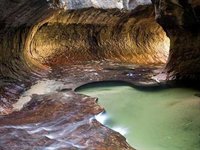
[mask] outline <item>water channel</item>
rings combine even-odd
[[[102,82],[104,83],[99,83],[89,84],[81,87],[76,90],[80,93],[88,95],[94,97],[98,97],[98,103],[104,107],[106,111],[103,113],[96,116],[96,119],[106,126],[120,133],[126,137],[128,143],[138,150],[200,150],[200,97],[197,96],[199,92],[193,89],[187,88],[171,88],[145,90],[134,88],[124,83]]]

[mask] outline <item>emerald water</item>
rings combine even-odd
[[[173,88],[157,90],[139,90],[125,84],[117,83],[96,83],[94,84],[86,85],[76,90],[80,93],[99,98],[98,103],[104,107],[106,111],[106,113],[95,116],[99,121],[110,128],[119,132],[125,136],[128,143],[138,150],[200,150],[200,97],[194,95],[200,92],[187,88]]]

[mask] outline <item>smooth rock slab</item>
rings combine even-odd
[[[104,126],[94,119],[94,115],[97,115],[104,110],[96,103],[96,99],[73,93],[75,92],[70,92],[64,93],[58,92],[44,95],[33,95],[32,100],[19,112],[15,112],[7,116],[1,116],[0,121],[0,149],[7,150],[13,149],[14,150],[39,149],[43,150],[56,149],[100,149],[102,150],[107,149],[111,149],[115,150],[120,149],[133,149],[128,144],[123,136],[116,132]]]

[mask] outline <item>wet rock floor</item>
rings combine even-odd
[[[104,126],[96,120],[94,116],[104,111],[104,109],[96,103],[96,99],[83,95],[75,93],[74,90],[82,85],[93,82],[104,81],[120,81],[127,82],[135,86],[157,86],[160,84],[151,78],[156,75],[161,71],[161,67],[144,67],[127,64],[114,63],[105,61],[99,62],[86,62],[85,63],[52,68],[50,72],[43,78],[38,78],[36,85],[41,82],[53,82],[50,84],[46,84],[43,88],[44,91],[35,85],[27,84],[28,86],[22,90],[20,90],[25,92],[17,92],[19,87],[15,86],[9,89],[13,94],[10,95],[12,100],[12,96],[18,97],[15,102],[7,100],[9,107],[4,107],[5,105],[0,106],[9,114],[0,116],[0,149],[7,150],[13,149],[20,150],[31,149],[67,149],[115,149],[133,149],[126,141],[124,137],[118,133]],[[21,109],[19,105],[23,105],[25,106]],[[27,103],[19,102],[24,101],[25,98]],[[6,108],[10,108],[7,111]]]

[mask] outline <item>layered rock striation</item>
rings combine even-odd
[[[2,105],[6,106],[18,99],[19,93],[23,92],[25,88],[29,86],[40,78],[47,75],[51,67],[56,66],[65,65],[78,62],[96,60],[108,60],[116,62],[131,63],[142,65],[159,64],[164,64],[167,60],[169,45],[169,40],[162,28],[154,19],[154,9],[149,0],[138,1],[114,0],[110,1],[106,0],[100,1],[90,0],[92,1],[68,0],[34,0],[30,1],[26,0],[2,0],[0,3],[0,59],[0,72],[1,82],[0,86],[1,100]]]
[[[200,25],[200,2],[197,0],[151,0],[110,0],[10,0],[0,0],[0,115],[10,114],[9,115],[0,117],[0,132],[1,136],[0,149],[6,145],[20,149],[26,149],[26,147],[18,147],[18,143],[22,144],[29,142],[29,145],[46,148],[52,144],[54,148],[60,143],[62,147],[64,137],[64,148],[68,148],[75,149],[79,146],[98,148],[99,143],[106,149],[116,149],[116,147],[122,149],[132,149],[121,135],[103,126],[95,120],[91,121],[91,117],[103,110],[92,99],[78,95],[72,91],[68,93],[61,91],[55,91],[48,94],[32,95],[31,102],[18,112],[13,112],[13,105],[19,98],[19,96],[38,80],[45,77],[60,80],[68,85],[75,85],[75,83],[71,83],[70,79],[78,85],[84,78],[84,83],[95,81],[102,79],[121,79],[133,82],[138,81],[145,83],[140,80],[145,73],[145,78],[152,77],[147,73],[154,69],[149,67],[162,64],[169,79],[199,79],[200,61],[199,41],[200,41],[199,31]],[[139,71],[131,68],[122,66],[116,69],[106,67],[111,65],[101,63],[101,61],[107,61],[115,64],[122,63],[127,63],[142,66]],[[77,125],[72,132],[63,134],[58,140],[54,137],[48,136],[47,132],[55,133],[56,132],[62,133],[64,127],[69,128],[73,122]],[[94,64],[93,68],[85,68],[85,70],[81,70],[82,66],[71,68],[74,64],[84,65],[84,62]],[[48,131],[49,125],[46,121],[50,121],[50,128],[55,122],[57,118],[60,123],[56,131],[52,128]],[[56,69],[60,66],[67,66],[69,69]],[[89,103],[86,110],[79,107]],[[67,73],[67,71],[73,71],[78,68],[76,73]],[[43,134],[41,141],[37,139]],[[81,139],[76,137],[81,133]],[[74,110],[65,110],[69,107]],[[91,138],[82,138],[87,135]],[[72,140],[71,144],[65,142]],[[24,136],[19,140],[18,136]],[[71,102],[76,99],[77,103]],[[13,137],[13,136],[16,132],[17,137]],[[80,110],[85,113],[76,112]],[[107,138],[110,140],[101,141]],[[94,62],[99,62],[97,66]],[[66,75],[71,76],[66,79]],[[89,133],[84,133],[85,129]],[[95,134],[98,138],[94,139]],[[12,138],[13,142],[9,143]],[[20,118],[24,118],[23,122]],[[44,126],[48,126],[47,130]],[[150,69],[143,69],[146,67]]]
[[[200,54],[200,1],[196,0],[158,0],[153,0],[155,8],[156,19],[166,32],[170,40],[170,52],[169,59],[167,65],[167,70],[170,77],[178,79],[186,80],[190,79],[195,80],[199,80]]]

